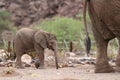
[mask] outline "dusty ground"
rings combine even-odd
[[[70,58],[69,57],[65,60],[67,60],[67,59],[71,61],[71,59],[73,59],[72,61],[73,65],[77,65],[75,66],[67,67],[56,69],[55,70],[54,58],[49,56],[49,55],[45,57],[45,61],[47,61],[46,64],[47,64],[45,69],[37,69],[33,66],[29,67],[25,67],[25,69],[20,69],[12,68],[13,72],[12,74],[5,74],[4,70],[5,71],[7,71],[8,67],[0,67],[0,80],[120,80],[120,73],[114,72],[116,73],[101,73],[101,74],[99,73],[95,74],[94,71],[95,67],[94,69],[94,64],[86,64],[85,58],[80,56],[79,57],[79,58],[75,56]],[[77,64],[80,59],[81,59],[82,64]],[[65,62],[64,58],[61,58],[62,61],[64,61],[63,63]],[[30,59],[25,58],[26,59],[27,59],[28,62],[29,60]],[[113,63],[111,64],[115,67]],[[52,64],[54,65],[49,65]],[[90,60],[89,58],[88,60]],[[54,63],[51,63],[52,62]]]
[[[36,69],[32,67],[33,68],[17,69],[13,70],[16,72],[10,75],[8,75],[0,74],[1,76],[0,75],[0,80],[120,80],[120,74],[116,72],[114,73],[105,73],[97,74],[99,73],[95,74],[94,71],[94,67],[95,66],[91,65],[85,64],[87,65],[79,65],[79,66],[75,68],[73,67],[69,67],[61,68],[57,70],[53,67],[52,68],[48,67],[45,68],[47,69]],[[5,67],[0,67],[0,72],[1,72],[7,68]]]

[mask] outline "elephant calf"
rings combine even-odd
[[[25,53],[29,51],[36,51],[40,66],[39,68],[43,68],[44,66],[44,49],[48,48],[54,51],[55,59],[56,67],[58,70],[57,55],[57,46],[58,48],[57,43],[57,41],[55,36],[54,35],[44,31],[40,30],[34,30],[27,28],[23,28],[21,29],[17,32],[15,37],[13,41],[13,45],[15,54],[16,56],[16,60],[15,67],[18,68],[23,68],[21,61],[21,56]]]

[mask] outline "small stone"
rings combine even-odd
[[[86,70],[86,72],[90,72],[90,70]]]

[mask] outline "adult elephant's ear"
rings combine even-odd
[[[44,32],[38,31],[34,34],[34,38],[35,42],[45,49],[46,47],[47,49],[47,40]]]

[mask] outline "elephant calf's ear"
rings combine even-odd
[[[43,35],[45,34],[39,31],[37,32],[36,32],[34,36],[35,42],[41,46],[41,47],[46,48],[47,48],[47,44],[45,35]]]

